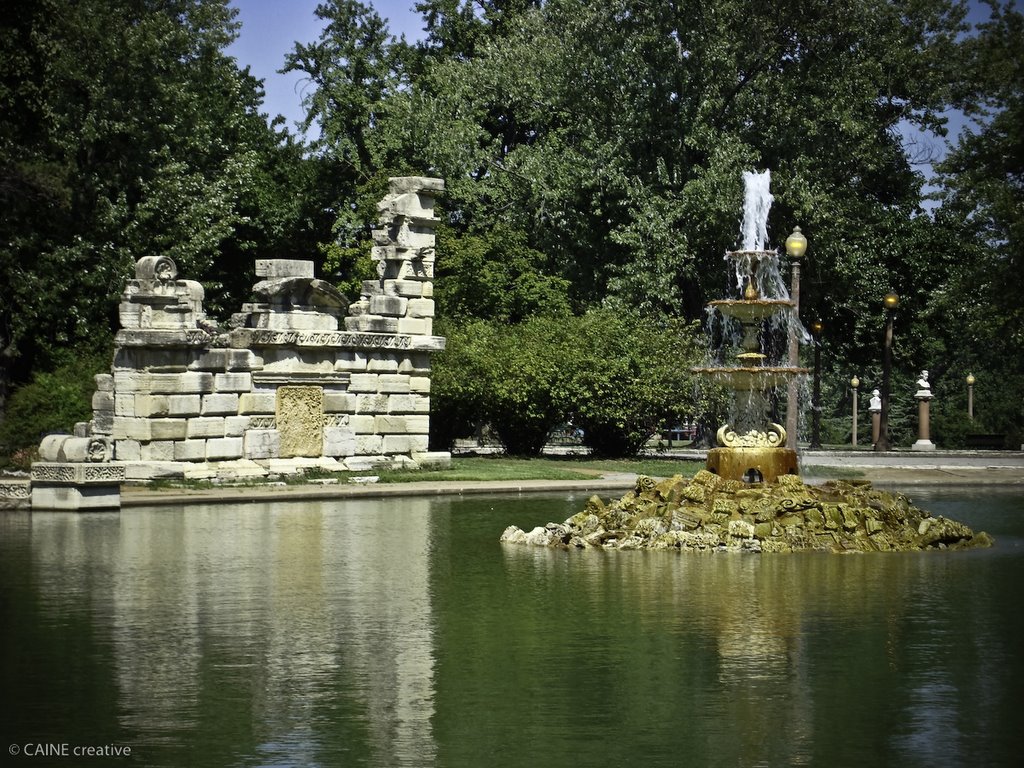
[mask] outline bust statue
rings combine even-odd
[[[929,381],[928,380],[928,371],[923,369],[917,383],[918,389],[915,396],[919,398],[930,398],[932,395]]]
[[[880,392],[878,389],[874,389],[872,392],[869,403],[869,411],[881,411],[881,403]]]

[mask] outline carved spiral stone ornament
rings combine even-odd
[[[751,447],[780,447],[786,443],[786,431],[780,424],[772,423],[766,431],[752,430],[743,435],[739,435],[727,424],[722,426],[717,433],[717,441],[719,445],[728,448]]]
[[[178,273],[176,263],[168,256],[147,256],[139,259],[136,264],[136,279],[145,280],[154,280],[162,282],[168,282],[176,280]]]

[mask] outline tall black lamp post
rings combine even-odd
[[[821,413],[820,390],[820,367],[821,337],[824,325],[820,320],[815,320],[811,325],[814,342],[814,360],[812,402],[812,434],[809,449],[821,449],[820,434],[820,417]]]
[[[883,347],[883,377],[880,395],[881,407],[878,439],[873,449],[877,452],[884,452],[890,450],[888,431],[888,421],[889,411],[894,314],[899,302],[899,296],[894,293],[889,293],[883,299],[886,315],[885,329]]]

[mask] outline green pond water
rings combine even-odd
[[[498,544],[508,523],[526,528],[564,519],[582,507],[585,496],[430,498],[125,509],[121,514],[0,513],[0,765],[193,766],[874,766],[1020,766],[1024,728],[1024,492],[914,491],[915,504],[992,533],[997,546],[980,551],[850,555],[560,551]],[[104,757],[82,756],[82,747],[107,750]]]

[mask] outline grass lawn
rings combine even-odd
[[[492,457],[454,457],[449,468],[375,472],[383,482],[442,481],[448,480],[469,481],[528,480],[564,480],[587,479],[611,473],[631,473],[662,477],[678,474],[691,475],[703,468],[703,462],[680,461],[646,458],[615,460],[603,460],[586,457],[542,458],[519,458],[496,456]]]
[[[278,478],[252,478],[231,485],[258,485],[277,480],[292,484],[301,484],[312,481],[334,479],[344,483],[353,477],[376,475],[381,483],[393,483],[427,481],[500,481],[531,480],[575,480],[590,479],[612,473],[633,473],[665,478],[677,474],[692,475],[704,467],[702,462],[646,458],[615,460],[604,460],[581,457],[516,458],[503,456],[483,457],[453,457],[450,467],[409,470],[378,470],[366,472],[333,472],[310,470],[303,474]],[[204,480],[180,481],[158,480],[146,484],[151,488],[190,488],[199,489],[216,487],[215,483]]]

